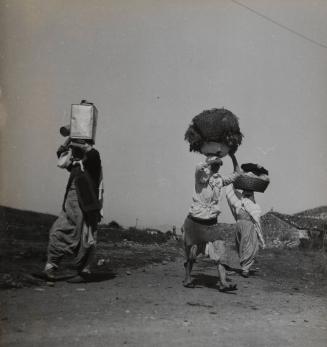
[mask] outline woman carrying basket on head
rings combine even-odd
[[[226,187],[226,197],[232,213],[236,221],[236,232],[235,236],[236,246],[239,255],[242,272],[241,273],[243,277],[249,277],[250,269],[254,262],[259,249],[259,244],[261,244],[262,248],[265,248],[265,242],[262,233],[261,222],[260,224],[261,209],[255,200],[254,191],[249,188],[256,189],[253,187],[247,187],[246,184],[242,187],[243,189],[242,193],[234,189],[232,184]],[[251,172],[248,170],[250,177],[254,176],[252,167]],[[268,172],[263,168],[261,169],[266,172],[261,174],[267,176]],[[260,167],[256,166],[257,174],[259,173]],[[246,165],[242,165],[242,170],[246,169]],[[250,164],[251,168],[254,164]]]
[[[186,260],[184,264],[185,270],[185,278],[183,282],[185,287],[194,287],[191,276],[192,268],[198,254],[203,253],[213,260],[217,265],[219,278],[218,289],[223,292],[237,289],[236,285],[227,283],[225,267],[226,269],[228,259],[225,245],[224,234],[218,223],[218,217],[220,213],[220,201],[222,194],[223,187],[233,182],[238,176],[239,169],[235,154],[243,136],[240,130],[237,117],[229,110],[222,108],[218,109],[205,110],[194,117],[185,134],[185,138],[189,143],[190,147],[190,151],[198,152],[206,157],[205,161],[197,166],[195,174],[195,183],[192,204],[182,228],[184,245]],[[219,174],[219,170],[222,163],[221,159],[227,155],[231,156],[234,168],[234,173],[228,176],[224,177]]]

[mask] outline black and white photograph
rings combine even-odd
[[[327,1],[318,0],[0,0],[0,347],[7,347],[298,347],[326,347],[327,340]]]

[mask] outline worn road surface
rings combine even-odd
[[[201,259],[195,266],[194,273],[195,289],[184,288],[181,283],[183,276],[183,258],[178,258],[174,261],[148,265],[129,271],[124,270],[118,271],[117,276],[96,282],[79,284],[71,284],[64,282],[56,282],[54,286],[44,284],[36,287],[2,290],[0,319],[1,329],[0,346],[34,346],[71,346],[180,346],[247,346],[252,347],[273,346],[322,347],[327,345],[327,302],[326,287],[319,289],[319,282],[285,276],[271,276],[272,272],[264,267],[256,276],[246,279],[234,274],[230,279],[238,284],[238,290],[233,293],[220,293],[216,287],[216,268],[210,263]],[[273,262],[273,256],[267,254],[265,260]]]

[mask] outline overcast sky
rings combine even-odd
[[[265,194],[257,194],[257,200],[265,212],[272,208],[281,212],[292,213],[327,203],[327,161],[326,150],[327,116],[327,1],[297,0],[239,0],[256,13],[230,0],[172,1],[138,0],[46,0],[0,0],[0,82],[2,94],[0,107],[1,143],[1,205],[56,214],[60,209],[68,176],[67,172],[56,167],[56,149],[63,140],[58,131],[60,126],[69,122],[70,105],[86,98],[97,105],[99,112],[96,146],[102,156],[105,181],[105,221],[115,220],[124,225],[134,225],[137,217],[140,225],[182,224],[190,204],[194,182],[194,169],[201,156],[191,153],[183,139],[185,131],[193,116],[205,109],[225,106],[237,115],[245,138],[237,153],[239,162],[258,162],[270,171],[271,183]],[[221,221],[229,222],[233,219],[223,200]],[[232,169],[230,160],[225,157],[222,173],[227,175]]]

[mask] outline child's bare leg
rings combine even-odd
[[[226,278],[226,272],[225,268],[222,264],[218,263],[218,271],[220,282],[222,286],[227,286],[228,284]]]
[[[232,291],[237,289],[237,285],[235,284],[229,284],[227,283],[226,274],[226,270],[224,266],[219,262],[218,263],[218,267],[217,265],[219,277],[219,290],[224,292],[225,291]]]
[[[197,247],[198,246],[195,245],[191,246],[185,247],[186,258],[186,262],[184,263],[185,271],[185,277],[183,283],[184,286],[190,286],[192,282],[191,276],[191,272],[194,264],[197,251]]]
[[[190,286],[192,282],[191,275],[192,267],[193,269],[194,260],[190,259],[184,263],[185,271],[185,277],[183,281],[183,285],[187,287],[188,286]]]
[[[185,272],[185,276],[183,282],[184,285],[188,284],[190,280],[190,273],[191,269],[189,268],[190,266],[189,261],[190,263],[190,251],[191,247],[190,246],[186,246],[184,242],[184,248],[186,261],[184,263]]]

